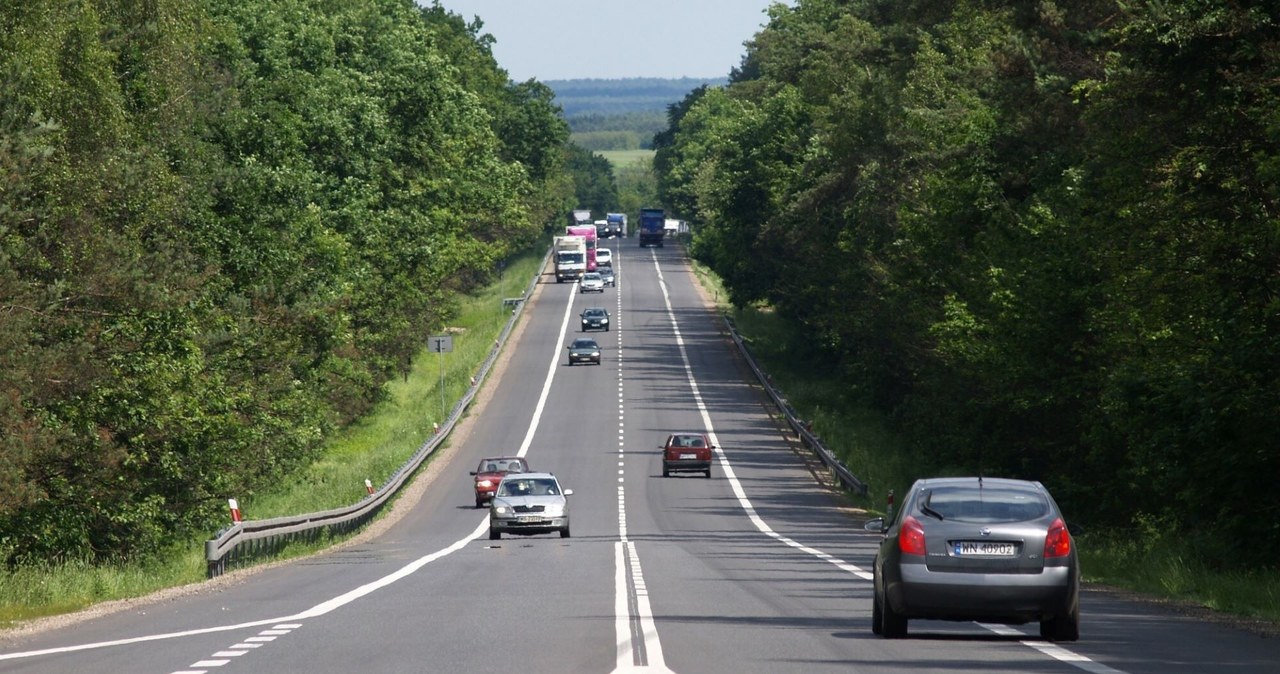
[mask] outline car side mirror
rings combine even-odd
[[[472,476],[474,476],[478,474],[477,471],[471,471],[469,474]]]
[[[566,489],[563,491],[563,495],[567,497],[567,496],[571,496],[574,493],[572,489]]]
[[[864,525],[864,530],[880,533],[884,533],[887,529],[885,518],[881,517],[877,517],[867,521]]]

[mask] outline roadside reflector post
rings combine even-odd
[[[374,495],[374,489],[371,480],[365,478],[364,482],[366,489],[368,495]]]
[[[228,503],[233,523],[238,523],[242,522],[242,515],[237,500],[233,498],[228,500]]]
[[[892,519],[894,510],[894,503],[895,497],[894,490],[890,489],[888,493],[887,500],[887,511],[888,519]]]

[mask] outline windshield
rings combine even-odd
[[[580,253],[569,252],[565,253],[557,253],[557,262],[565,264],[575,264],[584,262],[584,254]]]
[[[523,460],[519,459],[491,458],[482,460],[476,472],[527,472],[527,466]]]
[[[573,343],[573,348],[584,349],[594,349],[599,347],[593,340],[578,340]]]
[[[549,478],[530,478],[515,480],[504,480],[498,490],[498,496],[534,496],[559,495],[560,493],[556,480]]]

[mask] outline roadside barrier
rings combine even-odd
[[[349,506],[320,512],[261,520],[240,520],[238,507],[232,505],[236,520],[204,543],[208,578],[220,576],[229,568],[260,558],[275,555],[289,543],[318,541],[325,534],[340,535],[352,532],[371,520],[408,480],[426,458],[430,456],[445,439],[471,403],[513,329],[547,265],[553,251],[549,250],[519,302],[511,302],[513,309],[502,331],[464,396],[456,403],[442,426],[437,426],[433,434],[381,487],[358,502]]]
[[[869,485],[860,480],[846,467],[840,461],[813,432],[810,424],[801,420],[784,396],[775,388],[770,377],[761,368],[752,356],[730,317],[725,315],[724,319],[729,332],[739,351],[769,396],[784,416],[790,426],[805,446],[817,455],[843,487],[864,496],[868,493]]]

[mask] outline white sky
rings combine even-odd
[[[498,63],[514,81],[600,78],[607,79],[642,77],[671,78],[715,78],[728,76],[731,69],[739,65],[745,50],[743,43],[751,39],[768,20],[765,9],[778,0],[440,0],[440,5],[469,22],[478,15],[484,24],[481,32],[491,34],[496,40],[492,49]],[[794,0],[787,0],[781,4],[794,6]],[[432,0],[417,0],[428,5]]]

